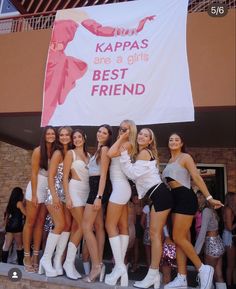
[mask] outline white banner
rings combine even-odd
[[[50,44],[45,77],[42,118],[41,125],[99,125],[106,123],[117,126],[124,119],[132,119],[139,125],[147,124],[181,122],[194,120],[194,111],[189,76],[186,46],[186,25],[188,0],[140,0],[136,1],[63,10],[57,12]]]

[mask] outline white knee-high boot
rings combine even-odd
[[[154,289],[158,289],[160,286],[160,274],[158,269],[155,269],[149,268],[149,270],[147,274],[143,280],[141,281],[136,281],[133,286],[139,288],[148,288],[153,285],[154,285]]]
[[[86,261],[88,262],[83,262],[83,266],[85,274],[86,275],[88,275],[90,271],[90,262]]]
[[[58,241],[60,237],[60,235],[59,234],[49,233],[47,240],[46,245],[43,256],[42,257],[39,264],[39,269],[38,273],[41,274],[45,273],[47,277],[53,277],[57,276],[57,271],[53,268],[52,263],[52,256],[56,247]]]
[[[70,236],[70,232],[62,232],[60,236],[59,240],[57,244],[56,250],[53,262],[53,266],[56,270],[57,271],[57,275],[63,275],[62,261],[62,257],[68,242]]]
[[[216,282],[215,285],[216,289],[227,289],[226,283],[222,282]]]
[[[120,237],[121,246],[121,250],[122,254],[123,262],[125,261],[125,258],[129,242],[129,235],[119,235]]]
[[[112,251],[115,261],[115,266],[113,269],[112,274],[106,275],[105,282],[107,284],[112,286],[116,285],[117,282],[120,277],[121,279],[121,286],[128,286],[128,278],[127,271],[125,265],[123,261],[123,257],[121,249],[121,243],[120,236],[119,235],[109,239]]]
[[[69,242],[68,246],[66,259],[63,265],[63,269],[64,269],[68,278],[73,279],[78,279],[82,277],[78,272],[75,267],[75,259],[77,251],[77,247],[71,242]]]

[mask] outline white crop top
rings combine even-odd
[[[89,170],[89,176],[100,176],[100,171],[101,171],[100,167],[100,163],[97,164],[96,160],[96,156],[95,155],[90,158],[88,166]]]
[[[72,151],[73,159],[73,161],[71,167],[71,168],[75,170],[76,173],[81,180],[87,181],[89,177],[88,167],[86,163],[82,160],[78,159],[76,159],[76,155],[74,150],[70,150]]]
[[[48,177],[48,171],[42,168],[40,168],[38,174],[43,176]]]
[[[149,189],[158,184],[162,183],[157,165],[156,160],[149,160],[151,161],[143,160],[138,160],[134,163],[132,163],[127,151],[125,151],[121,153],[120,160],[122,170],[128,178],[134,181],[136,185],[137,190],[139,199],[142,199],[148,191]]]
[[[167,183],[166,177],[167,178],[171,178],[179,183],[184,186],[190,189],[191,187],[190,175],[187,169],[181,166],[178,161],[179,157],[173,162],[172,163],[168,163],[162,173],[162,177],[165,183]]]

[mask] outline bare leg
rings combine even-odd
[[[70,232],[71,231],[72,217],[70,210],[66,208],[65,204],[63,204],[63,207],[65,219],[65,225],[63,231],[68,232]]]
[[[151,263],[150,267],[153,269],[159,269],[160,262],[162,254],[162,238],[163,228],[166,223],[167,218],[170,211],[170,209],[158,212],[155,212],[154,207],[152,207],[150,219],[150,228],[151,248]]]
[[[19,233],[15,233],[13,234],[16,244],[16,249],[18,250],[22,250],[23,246],[22,238],[22,234],[20,231]]]
[[[207,264],[211,266],[215,269],[217,263],[217,259],[219,258],[215,258],[208,255],[205,255],[205,259],[204,257],[205,261],[205,264]],[[215,273],[214,276],[215,278]]]
[[[65,227],[65,223],[66,223],[65,219],[64,210],[62,205],[57,209],[54,208],[53,205],[47,205],[47,207],[48,211],[52,218],[54,224],[54,228],[52,232],[55,234],[61,234]]]
[[[32,268],[32,263],[30,255],[30,249],[32,238],[34,225],[35,225],[37,214],[38,216],[39,206],[36,207],[31,201],[26,201],[26,219],[25,224],[23,230],[23,238],[24,250],[25,254],[24,263],[27,267],[27,271],[33,272],[34,270],[33,266]]]
[[[151,261],[151,246],[149,245],[145,245],[145,249],[146,261],[147,267],[150,267]]]
[[[225,282],[223,277],[222,266],[222,256],[220,256],[217,261],[217,263],[215,267],[215,281],[218,282],[222,283]]]
[[[94,210],[94,209],[93,205],[87,204],[86,205],[84,212],[82,224],[84,236],[86,241],[87,245],[90,255],[92,263],[92,266],[95,267],[99,265],[100,263],[98,250],[98,246],[96,238],[94,232],[93,233],[95,220],[96,219],[98,212]]]
[[[178,248],[177,251],[177,264],[180,264],[180,268],[178,268],[178,272],[181,274],[186,274],[186,268],[185,266],[185,270],[183,270],[184,264],[186,265],[186,261],[184,255],[188,257],[192,262],[197,269],[199,269],[202,263],[200,259],[196,253],[193,246],[189,240],[188,234],[192,223],[193,217],[194,216],[179,214],[175,213],[173,216],[173,237],[174,241],[178,247],[183,251],[181,252]]]
[[[84,209],[84,207],[76,207],[71,209],[71,213],[73,218],[77,224],[77,226],[72,226],[73,230],[71,230],[70,242],[72,242],[77,248],[82,238],[83,233],[82,228],[82,221]]]
[[[122,215],[123,207],[123,205],[116,204],[111,202],[108,203],[107,211],[106,220],[105,224],[106,228],[109,238],[111,238],[119,235],[118,226],[119,221]]]
[[[166,284],[170,282],[171,280],[171,267],[167,265],[163,265],[161,268],[163,275],[163,283]]]
[[[128,205],[123,205],[122,212],[120,218],[118,222],[118,226],[119,234],[122,235],[129,235],[128,217]]]
[[[102,263],[103,261],[103,255],[105,240],[105,232],[104,225],[103,212],[102,208],[101,208],[98,213],[95,220],[95,227],[96,237],[98,248],[99,258],[99,262]]]
[[[10,248],[12,244],[13,238],[13,233],[8,232],[5,234],[5,238],[3,246],[3,251],[9,251]]]
[[[216,271],[216,267],[218,262],[220,258],[216,258],[208,255],[205,255],[205,264],[211,265],[214,269],[214,281],[217,282],[224,282],[223,280],[222,271],[219,277],[222,279],[220,280],[219,281]],[[218,274],[219,272],[219,267],[218,269]]]
[[[36,270],[38,269],[39,259],[38,253],[40,249],[41,245],[43,232],[43,228],[47,212],[47,208],[46,208],[45,204],[39,204],[39,210],[36,221],[34,226],[33,233],[33,263],[34,267]]]
[[[227,263],[226,274],[226,282],[228,286],[232,285],[233,283],[233,272],[235,264],[235,256],[236,250],[234,245],[231,246],[233,247],[230,247],[226,246]]]

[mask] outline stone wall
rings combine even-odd
[[[31,157],[32,151],[28,151],[12,145],[6,143],[0,142],[0,228],[1,226],[4,212],[11,192],[14,187],[19,186],[25,191],[28,182],[30,177],[31,171]]]

